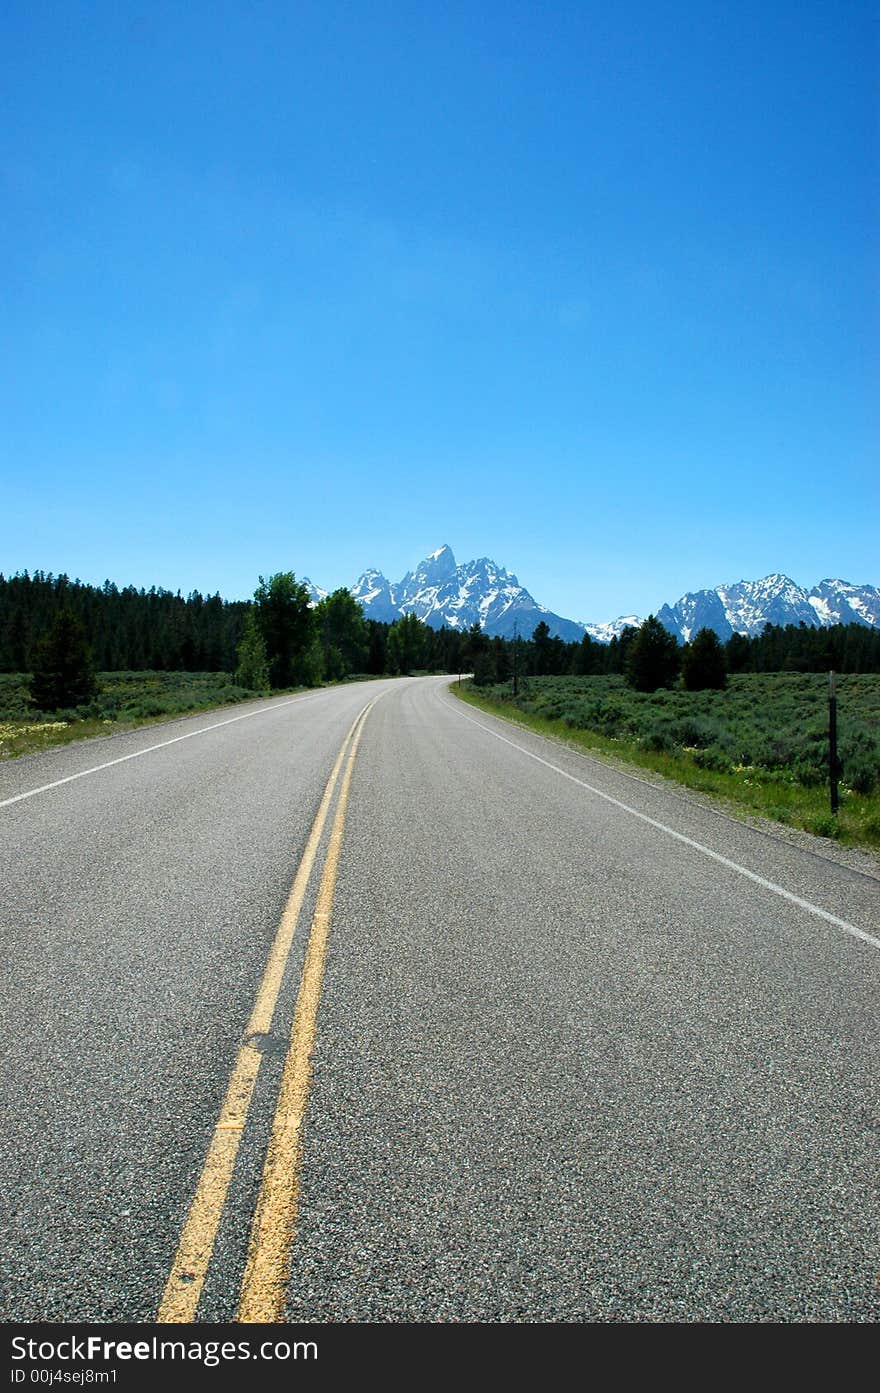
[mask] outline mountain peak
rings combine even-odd
[[[450,580],[456,573],[456,563],[454,555],[448,544],[443,544],[419,563],[414,572],[410,573],[410,578],[422,585],[437,585]]]
[[[308,576],[303,576],[300,583],[305,586],[309,594],[309,604],[313,606],[317,604],[328,596],[329,592],[315,585]]]

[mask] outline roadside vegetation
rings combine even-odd
[[[30,674],[0,674],[0,759],[34,752],[74,740],[108,734],[262,696],[266,693],[239,687],[231,675],[213,672],[203,673],[145,671],[101,673],[96,675],[97,692],[85,702],[44,712],[34,707],[30,699]]]
[[[640,768],[662,773],[693,789],[720,796],[747,811],[850,844],[880,848],[880,674],[848,674],[838,678],[840,809],[836,819],[829,811],[828,677],[821,673],[740,673],[729,678],[725,689],[688,690],[681,684],[642,692],[622,675],[584,676],[526,676],[514,698],[511,683],[462,687],[461,696],[475,706],[503,715],[539,733],[558,737],[598,755],[614,756]]]

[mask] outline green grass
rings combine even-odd
[[[728,800],[732,811],[751,812],[853,845],[880,849],[880,674],[848,675],[838,679],[839,756],[841,760],[840,811],[836,819],[830,815],[828,783],[827,678],[820,674],[775,673],[737,675],[725,692],[691,693],[677,689],[648,694],[634,692],[618,677],[529,678],[515,703],[508,685],[478,689],[468,684],[459,694],[471,704],[601,757],[612,757],[671,778],[688,787]]]
[[[89,703],[69,710],[45,713],[34,710],[29,703],[27,674],[0,674],[0,759],[6,759],[84,738],[111,734],[141,726],[175,719],[192,713],[270,695],[238,687],[230,675],[222,673],[145,672],[116,672],[99,674],[99,694]]]

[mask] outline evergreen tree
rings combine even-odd
[[[535,676],[549,675],[552,671],[553,663],[553,650],[549,627],[545,621],[540,621],[533,632],[530,647],[531,669]]]
[[[236,682],[243,687],[258,691],[269,690],[269,665],[265,642],[257,624],[253,611],[248,611],[245,617],[243,635],[237,650]]]
[[[630,651],[639,631],[633,626],[627,625],[622,630],[619,636],[613,636],[606,648],[603,666],[605,672],[617,674],[626,673],[627,665]]]
[[[573,675],[591,675],[599,670],[600,658],[598,651],[599,646],[591,637],[590,633],[585,633],[581,641],[574,648],[574,654],[571,669]]]
[[[550,675],[560,675],[566,672],[570,665],[569,646],[558,636],[552,636],[549,642],[548,653],[548,671]]]
[[[393,673],[406,674],[424,666],[428,646],[425,626],[414,613],[408,613],[392,625],[388,633],[387,648],[387,659],[389,668]]]
[[[368,635],[368,653],[366,670],[371,674],[380,675],[386,671],[386,653],[387,635],[389,626],[378,621],[368,619],[367,623]]]
[[[438,631],[433,631],[434,637],[434,653],[432,659],[432,666],[443,672],[456,673],[462,670],[462,659],[461,655],[463,636],[458,630],[444,626]]]
[[[626,679],[630,685],[640,691],[651,692],[670,683],[678,672],[680,655],[676,638],[651,614],[641,626],[628,648],[625,670]]]
[[[513,646],[512,641],[508,641],[496,636],[492,641],[492,656],[495,672],[495,682],[502,683],[508,681],[512,673],[512,658]]]
[[[725,646],[726,664],[731,674],[745,671],[749,663],[751,654],[751,642],[749,638],[742,634],[736,632],[731,635]]]
[[[681,656],[682,675],[685,688],[692,691],[711,689],[723,690],[727,683],[727,676],[724,651],[716,633],[711,629],[703,627],[698,632],[690,643],[685,647]]]
[[[473,681],[475,686],[486,686],[493,685],[500,681],[497,664],[497,652],[494,645],[488,645],[475,653],[473,661]]]
[[[485,635],[479,622],[475,621],[462,637],[459,653],[462,670],[475,672],[483,656],[487,653],[490,642],[489,638]]]
[[[97,685],[91,652],[86,642],[83,626],[66,606],[60,610],[35,649],[30,690],[32,703],[42,711],[52,711],[76,706],[89,700],[97,690]]]

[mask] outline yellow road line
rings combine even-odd
[[[249,1253],[242,1285],[237,1321],[249,1323],[283,1322],[290,1268],[290,1252],[295,1237],[299,1192],[302,1129],[308,1101],[312,1057],[334,895],[354,760],[363,730],[363,722],[352,740],[339,797],[311,927],[274,1122],[250,1238]]]
[[[198,1184],[187,1216],[156,1319],[161,1323],[187,1323],[194,1320],[226,1199],[263,1054],[249,1042],[253,1037],[269,1031],[301,908],[344,757],[351,742],[359,740],[361,725],[373,703],[369,703],[358,715],[346,735],[331,771],[270,952],[248,1025],[244,1043],[240,1047]]]

